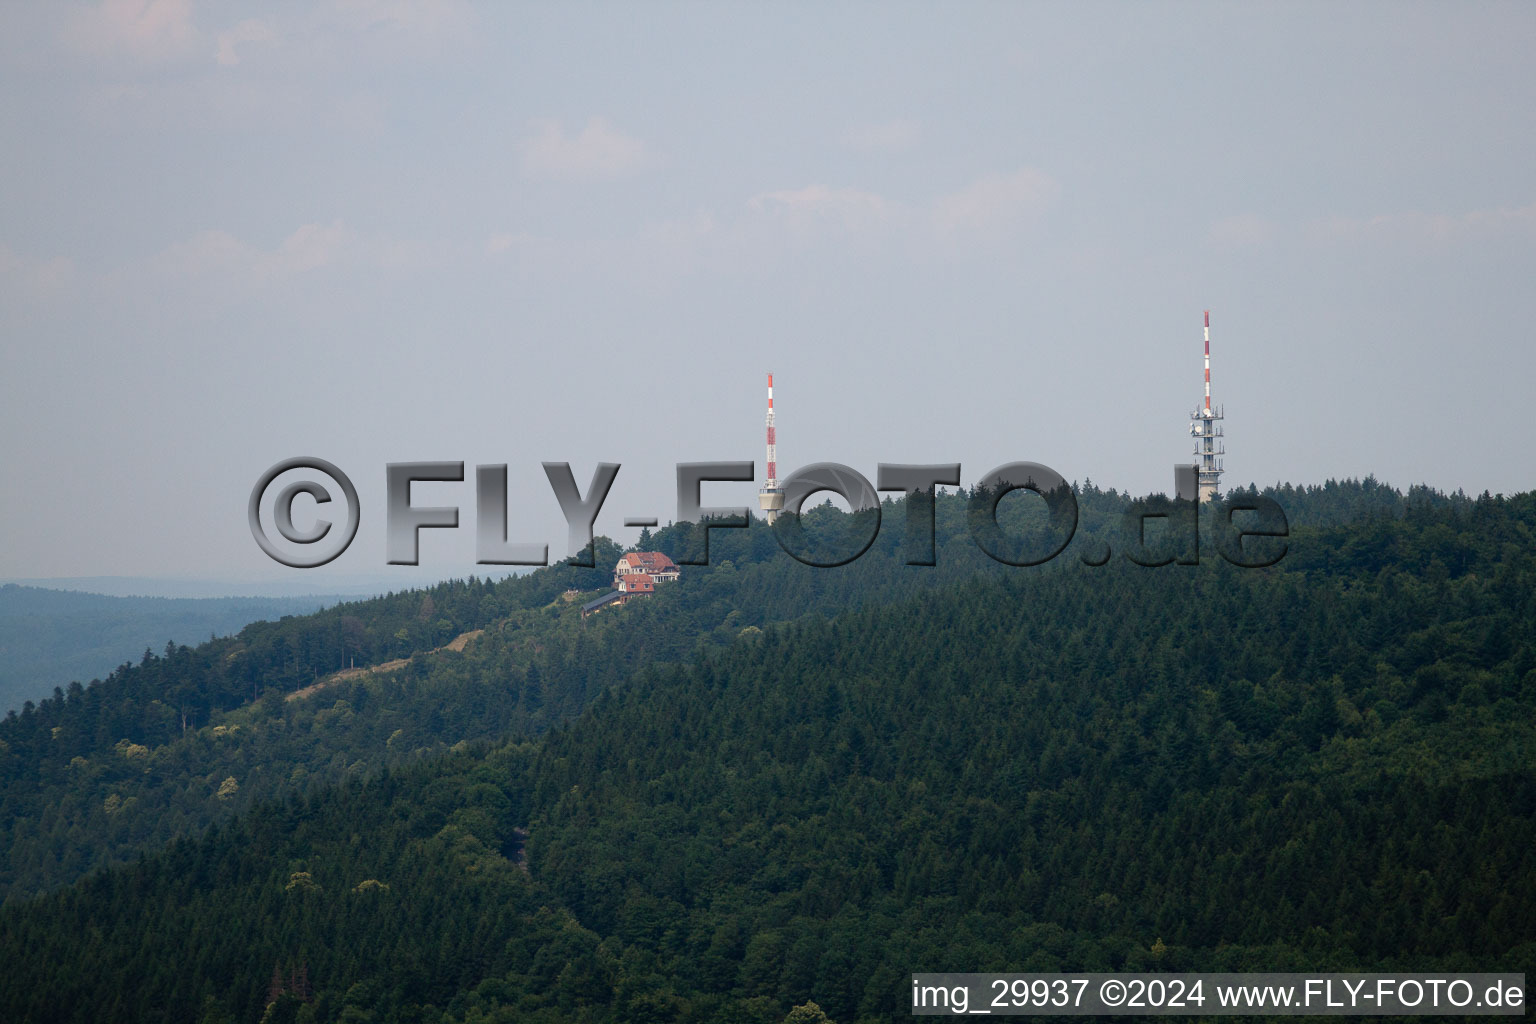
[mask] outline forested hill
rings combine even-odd
[[[273,625],[232,640],[159,657],[2,726],[11,900],[0,913],[0,1014],[7,1020],[402,1020],[777,1021],[809,999],[842,1024],[906,1016],[904,979],[913,970],[1198,969],[1536,969],[1536,499],[1382,495],[1348,485],[1297,492],[1288,554],[1272,569],[1237,570],[1202,546],[1202,565],[1087,565],[1078,553],[1109,542],[1125,497],[1082,487],[1082,534],[1060,558],[1034,570],[999,566],[974,551],[961,498],[939,499],[937,567],[904,566],[899,515],[866,556],[839,570],[810,569],[780,555],[766,530],[716,532],[716,564],[653,598],[582,621],[564,590],[600,584],[607,571],[561,567],[492,586],[468,581]],[[353,643],[370,665],[401,653],[392,643],[416,645],[404,667],[346,678],[291,701]],[[38,898],[17,898],[180,835],[170,848]],[[157,690],[208,699],[185,734]],[[255,649],[274,670],[251,703],[241,660]],[[652,542],[663,549],[689,542],[677,529]]]
[[[1097,572],[1080,561],[1109,539],[1123,553],[1127,496],[1086,484],[1079,489],[1080,522],[1071,546],[1049,564],[1031,570],[1000,565],[982,554],[970,537],[964,495],[937,499],[935,567],[906,566],[905,511],[889,502],[874,548],[849,566],[815,570],[786,557],[767,529],[711,531],[711,567],[689,567],[679,585],[622,615],[581,621],[569,591],[587,597],[606,589],[618,548],[599,538],[592,569],[563,565],[494,583],[472,579],[333,607],[321,613],[253,624],[236,636],[190,647],[172,645],[89,686],[77,685],[0,724],[0,900],[25,898],[201,829],[265,799],[441,754],[456,743],[535,734],[583,709],[590,696],[623,681],[636,665],[687,659],[699,645],[727,643],[745,628],[901,599],[917,590],[991,573],[1032,577],[1055,571]],[[1363,551],[1349,523],[1379,519],[1405,530],[1411,516],[1436,515],[1457,524],[1501,502],[1448,497],[1420,488],[1405,495],[1369,480],[1270,490],[1299,529],[1282,568],[1342,557],[1380,566],[1431,552]],[[1039,499],[1009,498],[999,508],[1010,530],[1043,529]],[[693,538],[687,526],[660,531],[648,544],[680,557]],[[1469,533],[1445,526],[1463,548],[1442,554],[1454,566],[1465,561]],[[1201,557],[1215,564],[1214,531],[1208,514]],[[1495,540],[1479,534],[1482,560],[1499,557]],[[1308,523],[1336,531],[1309,541]]]
[[[903,553],[905,512],[890,503],[874,548],[850,565],[828,570],[804,566],[785,555],[767,528],[710,531],[711,566],[688,567],[681,581],[648,604],[582,621],[580,602],[608,589],[619,548],[599,537],[590,569],[566,564],[494,583],[470,579],[333,607],[316,614],[253,624],[237,636],[190,647],[171,644],[89,686],[75,685],[0,725],[0,900],[25,898],[201,829],[267,798],[322,786],[444,752],[459,742],[533,735],[583,709],[590,696],[623,681],[637,665],[688,658],[701,645],[728,643],[744,628],[900,599],[915,590],[997,571],[1039,572],[1002,566],[982,554],[967,534],[965,498],[950,495],[937,501],[938,565],[907,566]],[[1126,496],[1089,487],[1080,496],[1082,526],[1061,563],[1116,524]],[[1020,499],[1001,508],[1001,518],[1012,526],[1044,529],[1040,499]],[[678,556],[698,538],[688,525],[661,530],[648,544]],[[812,525],[835,514],[820,508],[806,517]]]
[[[311,612],[337,600],[332,597],[217,597],[198,598],[126,597],[7,584],[0,586],[0,709],[20,711],[26,702],[39,700],[73,680],[87,680],[106,675],[124,662],[136,660],[147,646],[160,647],[168,641],[199,642],[212,635],[230,635],[252,622]]]

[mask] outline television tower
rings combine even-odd
[[[779,486],[776,473],[776,437],[773,401],[773,377],[771,372],[768,376],[768,399],[766,419],[766,443],[767,477],[764,485],[759,492],[760,507],[770,525],[775,522],[784,505],[784,492]]]
[[[1222,408],[1211,406],[1209,310],[1204,312],[1204,406],[1191,413],[1190,433],[1195,439],[1194,451],[1198,480],[1198,501],[1203,503],[1214,498],[1219,491],[1219,478],[1224,469],[1220,456],[1225,454],[1223,428],[1217,421],[1224,419]]]

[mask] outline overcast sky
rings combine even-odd
[[[0,5],[0,578],[123,574],[241,579],[301,574],[263,556],[248,531],[244,506],[260,473],[287,456],[318,455],[345,469],[361,492],[362,529],[345,556],[305,577],[384,572],[384,464],[412,460],[465,461],[466,483],[417,486],[417,503],[460,505],[461,530],[423,533],[422,569],[443,577],[473,570],[474,464],[509,463],[511,536],[564,550],[565,528],[539,462],[569,460],[583,489],[599,460],[623,464],[597,528],[627,541],[624,516],[675,517],[673,466],[686,460],[762,459],[763,374],[776,373],[782,468],[839,460],[874,478],[878,462],[961,462],[966,484],[1001,462],[1026,458],[1133,493],[1170,489],[1173,463],[1190,460],[1187,414],[1201,399],[1201,310],[1211,309],[1214,392],[1226,411],[1228,485],[1357,477],[1513,494],[1536,483],[1530,395],[1536,375],[1536,7],[1529,4],[495,4],[339,2],[303,5],[118,0],[98,5]],[[705,503],[755,505],[755,484],[717,484]]]

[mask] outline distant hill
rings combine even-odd
[[[283,598],[297,597],[330,599],[336,596],[365,597],[439,582],[440,574],[428,574],[411,567],[397,567],[400,572],[313,576],[305,571],[269,579],[128,576],[8,577],[0,578],[0,584],[119,597],[206,598],[242,597]]]
[[[38,701],[71,682],[104,677],[124,662],[140,660],[147,647],[159,652],[168,641],[195,645],[211,636],[233,634],[251,622],[313,612],[338,600],[334,596],[190,598],[120,597],[8,584],[0,587],[0,710],[20,709],[26,700]]]

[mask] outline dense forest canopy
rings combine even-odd
[[[497,583],[466,579],[261,625],[196,647],[174,646],[0,722],[0,826],[3,832],[0,1004],[6,1020],[778,1021],[810,1001],[841,1024],[901,1017],[910,972],[957,970],[1536,970],[1536,498],[1402,493],[1369,480],[1232,493],[1272,498],[1290,520],[1283,558],[1267,569],[1238,569],[1219,555],[1221,509],[1203,510],[1198,553],[1176,531],[1178,508],[1080,484],[1078,529],[1061,556],[1029,569],[998,564],[972,542],[967,493],[935,498],[935,565],[906,565],[905,507],[889,502],[871,550],[839,569],[809,568],[784,555],[767,527],[710,531],[711,562],[649,598],[583,618],[581,601],[605,590],[618,547],[600,538],[591,570],[567,564]],[[1040,500],[998,505],[1010,532],[1053,529]],[[679,555],[698,540],[688,523],[646,537],[648,547]],[[1170,563],[1151,569],[1128,559],[1147,511],[1160,514],[1142,547]],[[840,514],[818,505],[805,524],[833,538]]]

